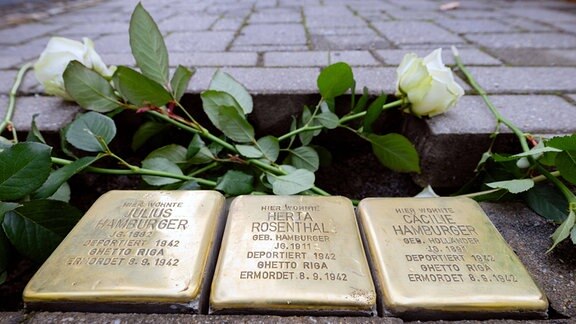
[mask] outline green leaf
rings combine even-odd
[[[142,167],[146,169],[165,172],[181,176],[183,176],[181,169],[173,162],[165,158],[159,157],[154,158],[146,159],[142,161]],[[143,175],[142,179],[147,183],[154,186],[160,186],[175,183],[182,180],[177,179],[159,176]]]
[[[109,112],[119,108],[119,102],[110,83],[106,79],[96,72],[86,67],[81,63],[77,61],[71,61],[68,65],[63,74],[64,83],[67,93],[82,107],[86,109],[103,113]]]
[[[37,191],[32,194],[32,199],[44,199],[49,197],[53,195],[69,178],[78,173],[99,159],[99,156],[90,156],[81,158],[50,173],[48,178]]]
[[[306,125],[311,126],[315,126],[320,125],[319,121],[313,118],[312,114],[309,108],[306,105],[303,109],[300,123],[299,123],[298,127],[303,127]],[[299,133],[298,135],[302,145],[308,145],[312,141],[313,137],[318,135],[322,130],[315,130],[313,131],[308,131]]]
[[[573,184],[576,184],[576,151],[565,151],[558,154],[555,161],[556,166],[562,177],[566,180]]]
[[[229,170],[223,176],[218,179],[217,186],[214,188],[223,192],[231,196],[235,196],[245,194],[249,194],[253,189],[253,176],[244,173],[239,171],[233,170]]]
[[[329,66],[322,70],[317,79],[317,86],[323,98],[327,99],[336,97],[343,94],[354,86],[354,79],[352,70],[348,64],[342,62],[338,62]]]
[[[40,263],[44,261],[58,245],[61,241],[80,219],[82,214],[79,210],[64,202],[53,200],[33,200],[25,203],[21,206],[13,210],[6,213],[2,226],[6,235],[14,247],[22,254]]]
[[[515,194],[527,191],[534,187],[534,181],[530,179],[516,179],[512,180],[502,181],[487,183],[486,185],[491,188],[498,189],[507,189],[510,193]]]
[[[176,164],[185,163],[187,159],[187,149],[180,145],[174,144],[170,144],[159,148],[153,151],[147,155],[146,159],[159,158],[164,158]]]
[[[363,133],[373,133],[372,124],[377,120],[380,115],[382,111],[383,105],[386,103],[387,97],[385,94],[381,94],[380,96],[371,103],[367,111],[363,124]]]
[[[568,151],[576,151],[576,134],[573,134],[568,136],[554,137],[546,141],[546,146],[553,147],[561,150]]]
[[[9,211],[13,210],[18,207],[22,205],[18,203],[8,202],[4,202],[0,201],[0,226],[2,223],[4,218],[4,214]]]
[[[188,147],[186,157],[188,161],[193,164],[203,164],[213,162],[214,156],[208,147],[207,147],[198,134],[195,134]]]
[[[51,170],[51,148],[43,144],[31,142],[18,143],[0,152],[0,200],[4,201],[15,200],[22,198],[30,194],[40,187],[45,182],[49,175]]]
[[[27,142],[36,142],[44,144],[46,144],[46,142],[43,136],[37,126],[35,119],[38,115],[39,114],[34,114],[32,118],[31,126],[30,127],[30,131],[27,136],[26,141]]]
[[[158,107],[163,106],[172,100],[172,96],[170,94],[161,84],[130,68],[123,66],[119,66],[116,71],[113,77],[113,82],[116,88],[125,99],[136,106],[142,107],[150,105]]]
[[[356,104],[352,110],[351,113],[352,114],[358,113],[364,111],[366,107],[369,98],[369,94],[367,86],[363,88],[363,93],[361,97]]]
[[[140,3],[139,3],[133,11],[129,28],[130,44],[132,52],[138,66],[144,75],[159,84],[167,87],[168,83],[169,65],[167,49],[162,35],[153,19]]]
[[[369,134],[367,138],[371,142],[373,152],[381,163],[385,166],[397,172],[420,172],[419,161],[419,157],[417,151],[409,140],[400,134],[390,133],[392,134],[382,135]]]
[[[161,123],[153,121],[147,121],[138,128],[133,137],[131,145],[132,150],[136,151],[145,143],[151,138],[165,130],[169,128],[169,124],[165,123]]]
[[[306,146],[302,146],[297,148],[293,150],[289,150],[292,163],[292,165],[299,169],[305,169],[314,172],[319,169],[319,157],[317,152],[311,147]]]
[[[176,101],[179,101],[185,92],[188,86],[190,80],[196,71],[195,69],[189,69],[181,65],[179,65],[176,70],[171,80],[171,86],[173,97]]]
[[[228,137],[233,140],[240,143],[254,142],[254,130],[252,126],[238,110],[233,106],[226,105],[227,103],[231,103],[230,100],[234,101],[234,99],[224,92],[212,91],[206,91],[201,94],[204,110],[207,115],[216,128],[217,128]]]
[[[250,145],[235,145],[236,148],[241,155],[247,158],[259,158],[263,156],[263,154],[256,146]]]
[[[319,114],[315,117],[319,122],[320,124],[328,129],[334,129],[338,127],[339,123],[339,119],[337,115],[329,111],[325,112],[323,112]]]
[[[558,227],[552,235],[553,244],[547,252],[549,252],[554,249],[557,245],[568,237],[573,229],[576,219],[576,214],[571,210],[568,216],[564,222]]]
[[[98,138],[102,139],[106,144],[109,144],[116,134],[116,127],[113,120],[106,116],[96,112],[89,112],[84,114],[71,123],[66,134],[66,140],[75,147],[82,150],[92,152],[103,152],[105,149],[98,140]]]
[[[292,195],[311,189],[314,185],[315,178],[314,173],[304,169],[298,169],[288,174],[275,177],[275,181],[273,181],[272,185],[274,194],[279,195]]]
[[[54,194],[48,197],[47,199],[54,200],[58,200],[64,202],[69,202],[71,197],[71,189],[68,183],[64,182],[57,190]]]
[[[557,223],[560,223],[567,218],[568,214],[566,207],[568,203],[566,199],[555,187],[544,184],[536,184],[533,188],[526,192],[525,199],[529,207],[541,216]]]
[[[209,111],[217,111],[220,107],[227,106],[231,106],[235,108],[241,116],[244,116],[244,112],[240,106],[234,98],[229,94],[225,92],[213,90],[208,90],[201,93],[201,97],[203,104],[203,109],[207,116]]]
[[[280,150],[279,143],[278,139],[273,136],[266,136],[258,139],[257,144],[260,150],[263,154],[266,159],[272,162],[276,161],[279,155]]]
[[[241,84],[228,74],[219,70],[217,70],[212,78],[209,89],[227,93],[233,97],[239,105],[243,112],[243,114],[248,114],[252,112],[253,108],[253,101],[251,96],[242,84]]]
[[[571,239],[572,243],[576,245],[576,227],[574,227],[571,232]]]

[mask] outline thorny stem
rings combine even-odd
[[[32,66],[34,62],[30,62],[23,65],[19,70],[16,77],[14,84],[9,93],[9,98],[8,107],[4,119],[0,124],[0,134],[3,133],[7,126],[11,125],[13,116],[15,111],[15,107],[16,95],[26,73]]]
[[[456,63],[460,70],[466,77],[469,83],[478,93],[481,96],[488,107],[497,120],[507,126],[516,136],[520,142],[523,151],[527,153],[530,149],[526,138],[526,134],[517,127],[509,120],[500,114],[497,108],[492,103],[483,88],[479,85],[471,74],[464,65],[457,52],[453,47],[453,52]],[[563,183],[531,156],[528,156],[528,159],[532,165],[534,165],[543,176],[554,184],[561,191],[568,201],[571,206],[576,205],[576,196]]]

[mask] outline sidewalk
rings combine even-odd
[[[212,75],[218,67],[231,74],[253,94],[298,95],[316,93],[316,78],[321,68],[338,61],[345,61],[353,67],[358,90],[365,86],[373,93],[394,93],[396,69],[404,54],[412,51],[422,55],[443,46],[444,63],[453,64],[450,46],[457,46],[464,62],[504,114],[528,133],[548,135],[576,133],[576,2],[559,0],[485,1],[461,0],[459,8],[442,12],[439,5],[449,1],[416,0],[147,0],[142,3],[155,19],[165,36],[172,68],[180,64],[198,68],[188,90],[192,93],[199,93],[207,88]],[[0,115],[5,110],[8,94],[19,66],[39,56],[51,36],[57,35],[77,39],[90,37],[106,64],[133,65],[128,39],[128,20],[138,0],[100,0],[85,8],[34,16],[38,20],[10,26],[0,30]],[[473,170],[496,124],[479,96],[466,95],[450,113],[428,120],[411,120],[411,137],[416,140],[422,156],[423,173],[414,179],[421,185],[430,184],[434,187],[452,187],[462,184],[463,175]],[[56,132],[78,112],[77,107],[45,95],[30,72],[20,90],[15,126],[20,131],[27,131],[33,114],[40,113],[37,122],[42,130]],[[558,286],[558,289],[575,289],[573,268],[562,282],[572,286]],[[266,112],[276,118],[290,118],[280,107],[271,107],[274,113]],[[576,318],[576,305],[572,302],[564,313]],[[468,94],[471,90],[460,80]],[[451,169],[451,178],[444,173]]]
[[[144,1],[144,5],[157,22],[166,39],[171,67],[180,64],[197,68],[197,72],[189,86],[189,92],[198,93],[207,88],[212,75],[217,68],[223,68],[255,94],[304,94],[316,92],[316,78],[321,68],[336,61],[345,61],[353,67],[358,90],[365,86],[373,93],[394,93],[395,69],[405,53],[413,51],[422,56],[436,48],[443,47],[444,62],[453,63],[450,46],[457,46],[465,63],[506,115],[526,131],[536,134],[563,134],[576,132],[576,108],[576,3],[567,1],[461,1],[458,8],[448,11],[440,11],[441,1],[423,0],[390,0],[326,1],[320,0],[164,1]],[[5,107],[7,94],[20,65],[39,56],[51,35],[58,35],[78,39],[89,37],[95,41],[96,48],[107,64],[133,64],[128,41],[128,20],[137,1],[103,1],[87,1],[92,7],[51,15],[34,22],[11,26],[0,31],[0,106]],[[427,137],[427,146],[438,148],[423,157],[423,170],[433,170],[422,174],[417,181],[421,185],[430,184],[441,187],[462,185],[459,174],[452,180],[438,174],[436,164],[438,154],[447,157],[457,156],[456,152],[472,149],[469,160],[459,161],[460,168],[467,172],[473,169],[483,148],[476,149],[493,129],[495,124],[479,97],[471,95],[464,97],[451,113],[428,121],[417,137]],[[46,131],[54,131],[74,116],[76,108],[64,105],[58,98],[35,96],[43,92],[30,72],[22,87],[15,124],[18,130],[28,130],[30,117],[36,112],[41,113],[37,121]],[[289,113],[278,110],[275,118],[288,118]]]

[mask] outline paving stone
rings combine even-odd
[[[20,45],[16,45],[0,46],[0,56],[20,56],[24,60],[30,60],[35,58],[39,56],[44,49],[49,39],[40,38],[28,42],[24,44]]]
[[[534,20],[539,21],[550,23],[563,22],[572,22],[576,19],[576,15],[572,13],[564,11],[556,10],[549,10],[541,8],[514,8],[507,11],[510,15],[527,18]]]
[[[23,322],[24,320],[24,313],[22,312],[0,312],[0,322],[6,324],[18,324]]]
[[[109,11],[111,12],[97,14],[83,15],[73,12],[65,14],[52,17],[44,21],[44,22],[57,25],[69,26],[74,25],[93,23],[111,22],[115,21],[120,22],[125,21],[129,19],[126,13],[117,11]],[[155,12],[150,12],[156,21],[164,17],[159,17]]]
[[[163,33],[170,32],[180,32],[187,31],[185,32],[194,31],[207,30],[215,23],[219,16],[213,16],[211,17],[205,14],[202,15],[188,15],[184,16],[170,17],[159,24],[159,28]]]
[[[396,44],[441,43],[462,43],[465,41],[457,36],[429,22],[395,21],[393,22],[385,22],[373,23],[373,26],[389,40]]]
[[[379,36],[355,35],[324,36],[322,35],[311,35],[312,45],[315,50],[360,50],[377,49],[392,48],[391,44],[385,39]]]
[[[571,102],[576,103],[576,94],[571,94],[566,96],[568,97],[573,101]]]
[[[41,87],[36,79],[32,70],[30,70],[25,76],[19,89],[18,94],[26,94],[37,93],[41,91]],[[10,70],[6,71],[0,71],[0,94],[8,94],[13,86],[18,70]]]
[[[292,52],[305,51],[309,50],[308,45],[234,45],[228,50],[235,52],[276,52],[285,51]]]
[[[170,55],[170,65],[173,66],[181,65],[194,67],[199,66],[212,66],[216,67],[223,66],[256,66],[258,58],[258,54],[254,52],[217,52],[211,53],[193,52],[191,53],[175,53]]]
[[[315,51],[311,52],[269,52],[264,54],[264,66],[273,67],[288,67],[292,66],[297,67],[318,66],[316,67],[326,66],[329,64],[330,56],[328,52],[324,51]]]
[[[420,8],[417,10],[399,10],[401,9],[387,10],[386,9],[385,14],[396,20],[410,20],[417,21],[421,20],[430,21],[438,21],[449,18],[442,12],[436,12],[428,10],[423,10]]]
[[[540,93],[545,92],[568,91],[576,91],[576,82],[574,82],[574,75],[576,75],[576,67],[470,67],[470,71],[480,85],[489,93]]]
[[[232,44],[236,46],[249,45],[306,45],[306,34],[303,26],[299,24],[259,24],[257,25],[249,25],[242,29],[241,33]]]
[[[426,120],[414,118],[409,118],[406,126],[408,137],[414,141],[421,156],[422,173],[414,176],[414,180],[420,185],[430,184],[434,187],[443,188],[456,188],[462,186],[468,181],[482,154],[489,146],[491,142],[490,135],[494,130],[496,124],[494,119],[480,96],[464,96],[453,109],[442,115]],[[509,119],[525,132],[542,135],[567,134],[576,132],[576,126],[573,122],[576,118],[576,107],[559,96],[545,95],[538,96],[522,95],[517,96],[509,95],[500,96],[492,95],[491,100],[504,116]],[[497,144],[496,151],[501,152],[518,152],[519,147],[515,142],[515,138],[507,128],[503,127]],[[449,175],[441,170],[451,170]]]
[[[169,53],[176,52],[224,52],[234,37],[234,32],[222,31],[207,31],[205,32],[187,32],[170,34],[165,40]]]
[[[425,9],[434,10],[438,9],[440,5],[439,3],[425,0],[389,0],[389,2],[396,5],[401,8],[410,9],[416,9],[421,10]]]
[[[515,31],[515,28],[498,22],[499,21],[484,19],[441,19],[436,21],[436,23],[448,29],[453,32],[460,34],[475,33],[507,32],[511,32]]]
[[[330,53],[330,62],[333,63],[341,61],[347,63],[352,66],[379,66],[382,64],[376,60],[372,54],[368,51],[334,51]]]
[[[425,49],[404,50],[398,50],[392,49],[375,51],[379,59],[383,61],[387,65],[399,66],[405,54],[412,52],[417,54],[418,56],[423,57],[431,53],[437,47],[430,47]],[[502,62],[478,49],[472,48],[459,49],[458,50],[462,59],[466,66],[481,65],[502,65]],[[450,65],[455,65],[453,54],[449,48],[444,47],[442,53],[442,58],[444,63]]]
[[[315,16],[312,17],[306,16],[306,25],[310,27],[363,27],[367,25],[365,21],[360,18],[353,15],[351,13],[344,15]]]
[[[30,131],[30,126],[33,116],[37,114],[36,123],[40,126],[42,131],[47,132],[58,132],[65,125],[71,122],[80,111],[80,109],[77,105],[65,102],[61,98],[51,97],[36,96],[34,97],[19,97],[16,102],[16,109],[13,120],[14,127],[19,131],[26,132]],[[5,114],[6,104],[2,104],[0,108],[0,113],[2,116]]]
[[[224,323],[269,323],[286,324],[301,323],[306,324],[311,323],[334,324],[346,322],[351,324],[374,323],[372,324],[382,323],[386,324],[391,323],[399,324],[403,322],[398,318],[358,317],[342,317],[286,316],[258,315],[201,315],[179,314],[112,314],[78,313],[38,312],[31,315],[27,322],[28,324],[49,323],[66,323],[70,322],[77,323],[128,323],[141,324],[164,323],[184,323],[201,324]]]
[[[498,48],[489,50],[493,55],[507,64],[517,66],[576,66],[576,53],[574,50],[538,49],[522,49]]]
[[[464,36],[471,41],[488,48],[572,48],[576,47],[576,36],[557,33],[499,33],[497,34],[468,34]]]
[[[231,30],[235,31],[237,30],[243,25],[244,21],[243,19],[233,18],[222,18],[216,22],[212,27],[213,32],[214,31],[227,31]]]
[[[574,34],[576,34],[576,23],[572,22],[564,22],[560,23],[553,23],[554,26],[567,32]]]
[[[392,94],[395,92],[396,74],[396,69],[394,68],[370,67],[372,68],[360,67],[356,67],[353,69],[354,77],[356,84],[356,89],[362,89],[367,86],[370,94],[378,95],[384,92],[388,94]]]
[[[342,27],[336,26],[334,27],[309,27],[308,31],[311,35],[315,36],[319,35],[324,36],[353,36],[360,35],[367,36],[378,37],[378,35],[374,30],[369,27]]]
[[[35,23],[37,24],[30,24],[22,25],[12,28],[0,30],[0,44],[11,45],[22,44],[29,40],[36,38],[40,36],[47,35],[55,32],[62,28],[61,26],[57,26]]]
[[[476,19],[505,18],[509,16],[501,11],[485,10],[471,10],[464,8],[460,9],[448,11],[444,14],[460,19],[469,19],[467,18]]]
[[[125,54],[131,53],[129,38],[128,33],[123,33],[119,34],[115,34],[102,36],[93,40],[95,44],[96,49],[98,53],[127,53]]]
[[[129,29],[129,22],[97,22],[99,23],[87,24],[83,24],[73,28],[66,28],[58,31],[57,35],[65,36],[71,39],[71,36],[75,36],[77,38],[85,37],[94,38],[101,35],[108,34],[127,34]]]
[[[255,23],[253,24],[264,23],[302,23],[302,16],[300,12],[295,10],[277,9],[267,9],[265,10],[261,10],[252,14],[249,19],[249,23]]]
[[[515,27],[517,30],[527,32],[555,32],[556,30],[548,25],[542,23],[529,20],[524,18],[510,17],[506,17],[498,20],[503,23],[508,24]]]
[[[224,68],[223,71],[227,72],[246,87],[250,93],[257,94],[281,94],[310,93],[317,93],[316,81],[319,71],[317,68]]]
[[[25,62],[25,61],[22,57],[14,55],[10,55],[12,56],[0,56],[0,69],[4,69],[15,68]]]

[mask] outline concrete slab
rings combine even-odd
[[[415,21],[394,21],[392,22],[376,22],[372,24],[380,33],[395,44],[423,44],[446,43],[452,43],[456,44],[463,43],[466,42],[458,36],[443,29],[429,22]]]
[[[553,49],[532,49],[516,48],[512,49],[508,48],[493,48],[488,51],[507,64],[514,66],[576,66],[576,51],[571,50]]]
[[[240,34],[233,43],[234,46],[251,45],[305,45],[307,41],[305,31],[303,26],[299,24],[259,24],[255,25],[249,25],[242,29]]]
[[[473,48],[465,48],[461,49],[459,48],[458,50],[462,59],[467,66],[485,66],[483,65],[489,66],[493,65],[497,66],[502,64],[502,62],[479,49]],[[399,66],[405,54],[412,52],[417,54],[418,56],[423,57],[431,53],[431,52],[438,47],[430,47],[426,49],[422,48],[413,50],[398,50],[394,49],[386,50],[381,50],[375,51],[379,59],[383,61],[385,65]],[[444,47],[442,53],[442,57],[444,64],[453,65],[455,64],[451,49]]]
[[[181,52],[185,52],[189,53],[194,52],[221,52],[225,51],[232,41],[235,33],[227,31],[201,31],[199,32],[183,32],[170,34],[165,40],[169,53]]]
[[[474,76],[478,83],[483,86],[488,93],[537,93],[563,91],[576,91],[576,85],[573,78],[576,73],[576,67],[471,67],[469,70]]]
[[[488,48],[572,48],[576,47],[576,36],[557,33],[500,33],[496,34],[469,34],[465,35],[465,38],[481,46]]]

